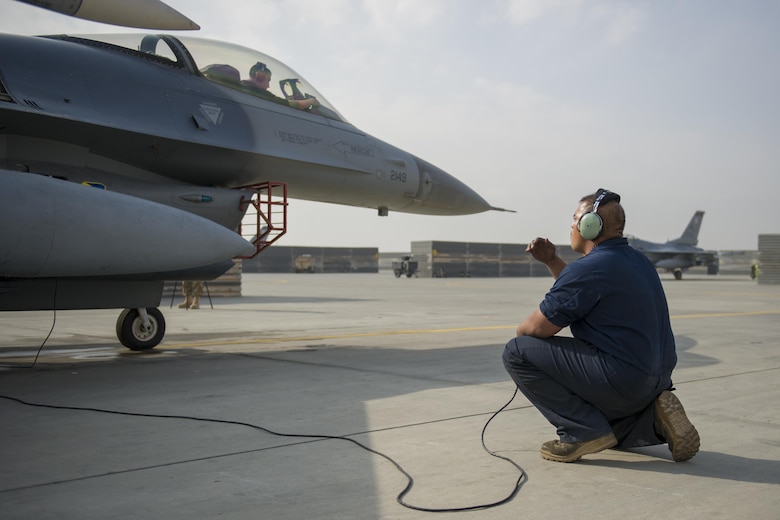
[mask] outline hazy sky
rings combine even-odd
[[[169,4],[202,26],[200,31],[188,35],[228,41],[262,51],[288,64],[308,80],[356,127],[430,161],[468,184],[495,206],[517,209],[517,214],[490,212],[471,216],[439,217],[394,213],[380,219],[373,210],[293,200],[289,208],[288,233],[279,243],[285,245],[380,247],[380,251],[405,251],[413,239],[524,243],[538,235],[566,245],[572,215],[580,197],[602,187],[621,193],[627,214],[627,233],[658,242],[679,236],[695,210],[706,210],[698,245],[708,249],[756,249],[759,233],[780,233],[780,2],[773,0],[632,0],[167,0]],[[69,18],[9,0],[0,0],[0,32],[35,34],[132,31],[127,29]]]

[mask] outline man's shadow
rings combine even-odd
[[[635,460],[614,460],[602,459],[592,460],[582,459],[580,463],[627,470],[644,471],[651,471],[668,474],[689,475],[693,476],[745,482],[773,484],[777,484],[780,473],[780,461],[751,458],[730,454],[706,451],[701,451],[690,461],[673,463],[666,445],[657,445],[648,447],[619,450],[625,453],[647,454],[647,458]]]

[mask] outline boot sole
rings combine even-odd
[[[674,461],[679,462],[691,459],[700,449],[700,438],[697,430],[689,420],[679,399],[669,391],[663,391],[655,401],[655,417],[661,428],[662,433],[667,442]]]

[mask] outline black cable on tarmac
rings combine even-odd
[[[487,448],[484,438],[488,426],[492,420],[512,402],[517,394],[516,388],[511,399],[489,418],[482,430],[481,439],[483,448],[489,455],[506,461],[511,464],[520,472],[511,492],[504,498],[495,502],[455,508],[430,508],[414,505],[406,502],[404,498],[412,489],[414,485],[414,478],[401,465],[389,456],[349,437],[344,436],[282,433],[271,430],[262,426],[240,421],[180,415],[157,414],[119,411],[99,408],[35,403],[7,395],[0,395],[0,398],[27,406],[52,409],[92,412],[125,416],[151,418],[184,420],[240,426],[247,427],[280,437],[347,441],[370,453],[378,456],[390,462],[407,480],[407,485],[397,496],[397,502],[404,507],[414,510],[433,513],[460,512],[490,509],[510,502],[517,494],[527,479],[525,472],[519,465],[510,459],[494,452]]]

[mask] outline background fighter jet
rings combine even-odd
[[[462,215],[494,209],[469,187],[430,163],[375,138],[351,125],[313,86],[286,65],[265,54],[227,43],[157,34],[28,37],[0,33],[0,310],[126,308],[116,324],[121,343],[137,351],[155,347],[163,337],[165,325],[159,306],[164,280],[212,280],[232,266],[231,257],[255,254],[285,233],[286,197],[373,208],[382,216],[391,211],[437,215]],[[251,244],[236,233],[249,207],[258,210]],[[47,6],[70,15],[63,2],[45,2]],[[143,7],[160,1],[134,3],[133,15]],[[249,73],[265,80],[264,86],[248,80]],[[100,2],[84,0],[79,11]]]
[[[719,261],[716,251],[706,251],[697,247],[699,231],[703,220],[704,211],[696,211],[680,237],[663,243],[655,243],[628,236],[629,244],[646,255],[657,267],[673,272],[676,279],[681,279],[683,271],[693,266],[706,265],[708,274],[717,274],[719,269]]]

